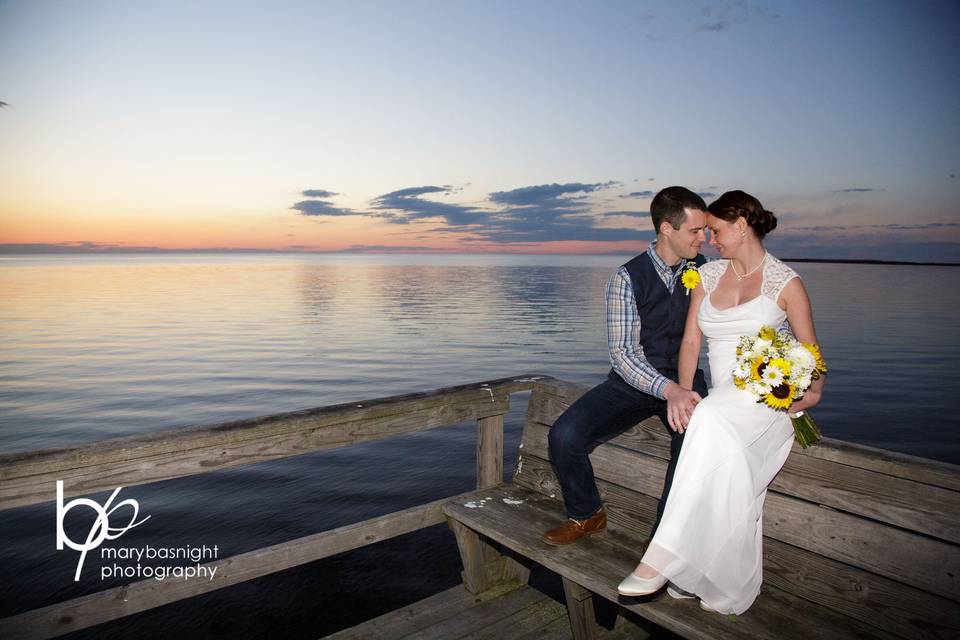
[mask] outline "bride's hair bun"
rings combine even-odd
[[[748,225],[753,229],[759,238],[763,238],[768,233],[777,227],[777,218],[773,213],[765,209],[761,208],[757,211],[753,211],[749,212],[744,216]]]
[[[716,217],[731,223],[742,216],[760,240],[766,235],[777,227],[777,218],[773,213],[765,209],[758,199],[740,190],[726,192],[708,206],[707,211]]]

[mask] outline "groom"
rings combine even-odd
[[[606,380],[583,395],[558,418],[549,433],[549,451],[560,481],[568,520],[543,534],[543,541],[553,545],[565,545],[605,528],[607,519],[598,491],[588,453],[599,440],[609,439],[655,414],[668,426],[671,422],[667,416],[688,416],[707,391],[703,371],[697,369],[692,392],[677,385],[678,355],[689,303],[688,293],[680,279],[689,262],[699,267],[706,261],[699,251],[705,239],[705,203],[700,196],[683,187],[675,186],[663,189],[652,200],[650,209],[656,236],[647,251],[626,263],[609,280],[606,292],[608,346],[612,368]],[[667,428],[671,438],[671,456],[653,530],[658,526],[672,481],[684,434]]]

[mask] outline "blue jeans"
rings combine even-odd
[[[612,371],[606,380],[590,390],[573,403],[555,422],[549,433],[549,452],[559,478],[568,517],[579,520],[587,519],[601,507],[601,501],[588,453],[600,443],[616,436],[652,415],[657,415],[667,426],[667,402],[637,390]],[[671,438],[670,459],[654,526],[654,533],[659,523],[672,482],[684,435],[665,427]],[[703,371],[697,370],[693,387],[702,396],[707,395]],[[677,377],[676,371],[662,371],[663,374],[675,381]]]

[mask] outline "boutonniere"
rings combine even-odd
[[[681,279],[682,283],[686,290],[686,295],[689,296],[690,291],[696,288],[701,281],[701,277],[696,266],[692,262],[687,264],[682,274]]]

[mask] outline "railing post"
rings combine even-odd
[[[476,453],[477,489],[495,487],[503,482],[503,452],[504,430],[504,414],[478,418]]]

